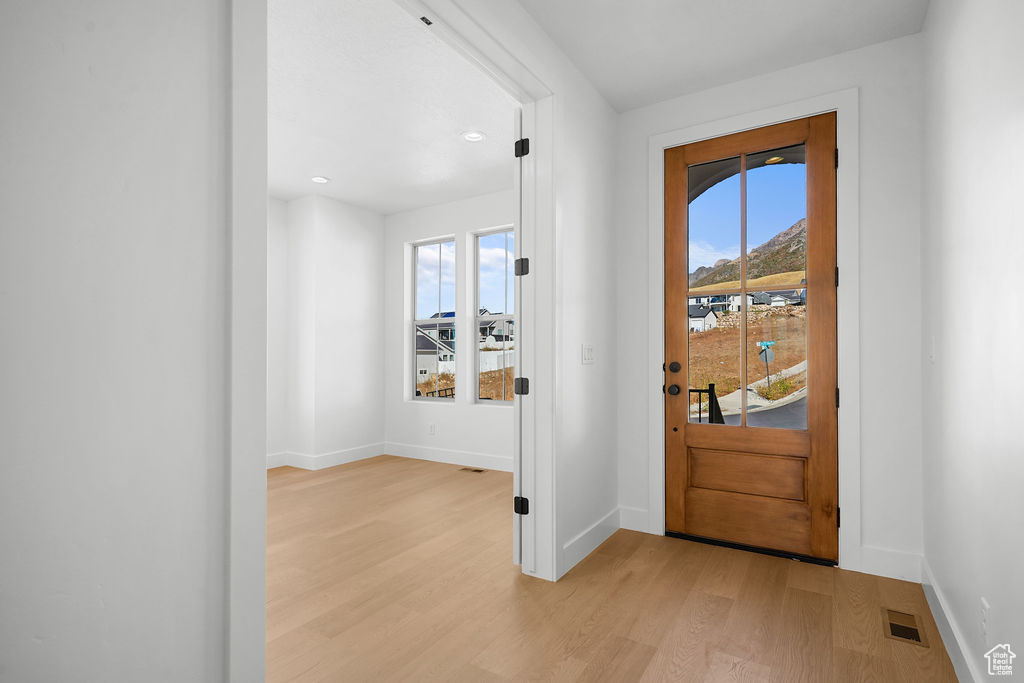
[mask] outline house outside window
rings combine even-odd
[[[515,358],[514,301],[514,234],[511,228],[478,236],[476,241],[477,287],[476,349],[477,357],[477,398],[482,401],[511,401],[513,397],[513,385]]]
[[[414,250],[414,308],[413,342],[416,372],[414,378],[413,396],[417,398],[454,400],[456,371],[455,326],[455,240],[447,240],[415,245]]]

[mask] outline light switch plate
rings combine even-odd
[[[581,347],[581,361],[582,365],[593,364],[595,361],[594,349],[592,344],[583,344]]]

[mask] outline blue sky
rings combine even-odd
[[[511,231],[481,236],[479,240],[479,287],[480,305],[493,313],[514,313],[514,237]],[[416,301],[416,319],[426,319],[439,311],[439,284],[440,286],[440,311],[455,311],[455,241],[418,247]]]
[[[752,169],[747,175],[747,233],[748,250],[759,246],[806,216],[805,164],[779,164]],[[689,205],[689,267],[691,272],[700,266],[710,266],[722,258],[734,259],[739,256],[740,234],[740,178],[738,174],[719,183],[706,191]]]
[[[492,313],[514,314],[514,236],[512,232],[504,232],[479,237],[479,305]]]
[[[417,247],[416,318],[421,319],[429,318],[439,311],[453,311],[455,304],[455,241]]]

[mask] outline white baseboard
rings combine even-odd
[[[292,454],[287,452],[277,452],[279,453],[267,454],[267,469],[270,469],[283,466],[287,466],[291,460]]]
[[[388,442],[382,445],[385,453],[398,456],[484,469],[511,472],[513,468],[513,456],[504,456],[489,454],[429,447],[411,444]]]
[[[386,453],[385,444],[382,442],[316,455],[286,452],[271,454],[267,455],[267,469],[283,466],[289,466],[309,470],[318,470],[381,455]]]
[[[650,532],[649,525],[649,510],[626,506],[619,506],[620,518],[620,527],[624,529],[648,533]]]
[[[885,577],[920,583],[921,577],[922,555],[873,546],[861,546],[860,566],[849,566],[853,570]],[[840,560],[840,567],[846,568],[841,555]]]
[[[583,559],[620,528],[619,508],[617,507],[582,532],[571,539],[563,545],[561,556],[556,568],[556,577],[559,578]]]
[[[926,559],[922,559],[922,582],[925,594],[945,647],[959,680],[964,681],[972,680],[979,683],[983,680],[980,665],[968,656],[969,652],[965,639],[941,588],[937,582]]]

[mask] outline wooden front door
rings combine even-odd
[[[838,560],[836,265],[836,114],[830,113],[665,150],[666,530],[671,534],[725,542],[834,562]]]

